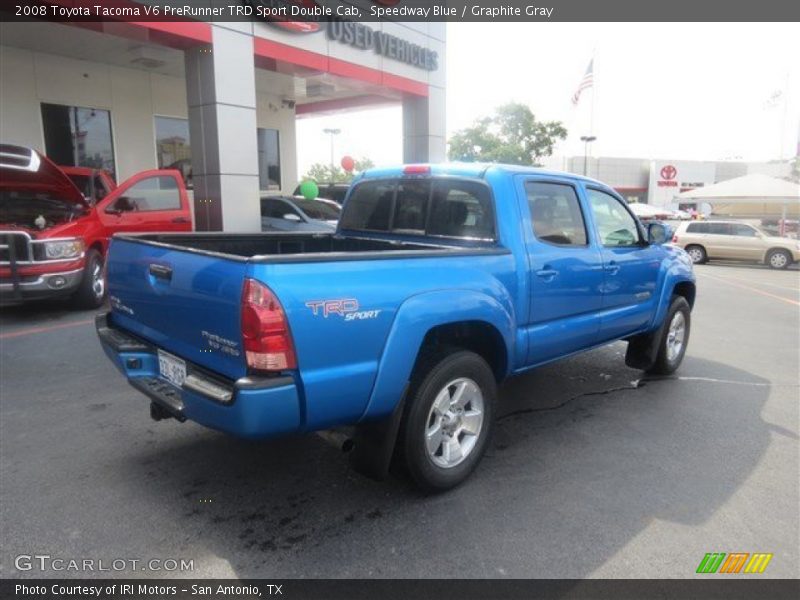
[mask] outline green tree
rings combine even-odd
[[[349,183],[356,173],[373,167],[374,163],[369,158],[362,158],[354,161],[355,167],[352,172],[347,172],[338,165],[334,165],[332,170],[331,164],[317,163],[312,164],[308,171],[303,175],[302,180],[308,179],[312,179],[318,183]]]
[[[565,139],[568,132],[560,121],[538,121],[528,106],[520,103],[508,103],[497,108],[493,116],[479,118],[471,126],[457,132],[451,137],[449,155],[451,160],[468,161],[495,162],[520,165],[538,165],[541,158],[550,156],[557,141]]]

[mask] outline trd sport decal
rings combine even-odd
[[[363,320],[376,318],[381,311],[379,310],[369,310],[363,311],[359,309],[359,302],[355,299],[340,299],[336,300],[323,300],[306,302],[306,306],[311,309],[314,316],[323,316],[325,319],[332,315],[343,317],[345,321]]]

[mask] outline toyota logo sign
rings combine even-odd
[[[672,165],[665,165],[660,171],[661,178],[665,180],[674,180],[677,174],[677,169]]]

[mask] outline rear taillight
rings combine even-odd
[[[403,168],[403,173],[407,175],[426,175],[431,173],[431,169],[429,165],[419,164],[412,165],[408,165]]]
[[[268,287],[252,279],[245,279],[242,298],[241,319],[241,327],[248,368],[260,371],[278,371],[296,368],[297,362],[286,316],[277,298]]]
[[[678,236],[673,234],[672,243],[678,243]]]

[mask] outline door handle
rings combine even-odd
[[[619,271],[620,267],[615,261],[610,262],[604,266],[605,272],[606,270],[609,274],[614,275]]]
[[[177,218],[173,218],[171,222],[174,223],[180,223],[182,224],[189,223],[189,219],[184,217],[175,217]]]
[[[153,263],[149,265],[149,271],[150,275],[157,279],[161,279],[167,281],[171,281],[173,272],[172,267],[165,265]]]
[[[558,275],[558,271],[548,267],[546,265],[543,269],[535,271],[537,276],[548,281],[553,279],[554,277]]]

